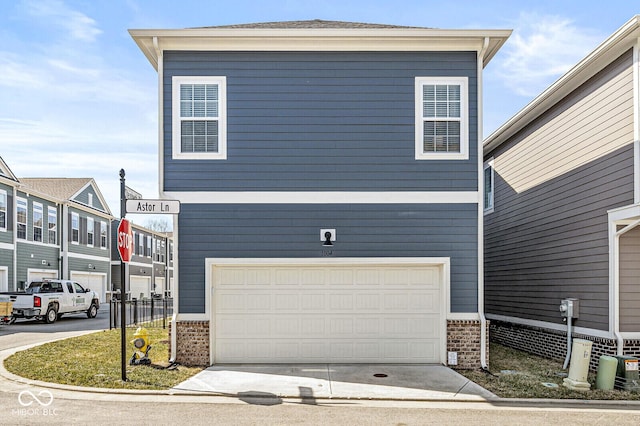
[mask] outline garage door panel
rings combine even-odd
[[[257,362],[274,363],[327,362],[395,362],[399,363],[440,362],[443,329],[440,274],[437,267],[404,266],[400,267],[378,266],[291,266],[257,267],[235,266],[214,267],[214,307],[213,311],[214,335],[214,362]]]

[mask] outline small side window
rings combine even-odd
[[[484,163],[483,184],[483,199],[484,213],[486,214],[490,213],[494,211],[494,161],[495,160],[491,159]]]

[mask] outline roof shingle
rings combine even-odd
[[[339,21],[332,21],[317,19],[313,20],[285,21],[241,24],[203,27],[200,28],[219,28],[242,29],[376,29],[387,28],[391,29],[406,28],[425,28],[423,27],[399,26],[395,25],[366,23]]]

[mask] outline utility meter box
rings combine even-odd
[[[562,299],[559,309],[562,317],[579,318],[579,299],[573,298]]]
[[[618,361],[615,383],[615,388],[628,391],[636,392],[640,392],[639,363],[638,359],[630,356],[614,356]]]

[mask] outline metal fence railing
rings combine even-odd
[[[126,325],[129,327],[135,327],[143,324],[147,327],[158,327],[167,328],[168,323],[168,319],[173,313],[173,298],[166,297],[164,298],[150,298],[125,300],[126,318]],[[121,327],[121,301],[113,297],[109,303],[110,307],[110,329]]]

